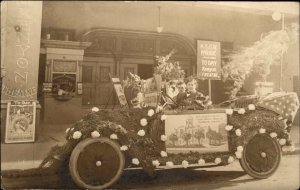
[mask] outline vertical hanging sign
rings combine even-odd
[[[6,7],[5,20],[3,28],[3,35],[5,39],[1,45],[5,50],[3,57],[1,65],[6,69],[6,75],[3,79],[1,94],[1,100],[37,100],[38,69],[39,65],[40,41],[41,29],[42,7],[42,2],[36,1],[6,1]]]
[[[221,73],[220,75],[221,67],[221,57],[220,46],[220,42],[208,41],[197,40],[197,76],[200,78],[205,79],[220,80],[221,78]]]

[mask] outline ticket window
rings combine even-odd
[[[49,84],[50,89],[46,90],[46,92],[50,93],[55,98],[59,100],[68,99],[69,99],[75,96],[78,89],[77,88],[77,84],[79,81],[78,65],[78,61],[55,60],[54,60],[51,60],[50,66],[48,67],[52,70],[48,71],[48,78],[46,79]]]

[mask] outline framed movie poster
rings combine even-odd
[[[166,144],[166,148],[167,152],[172,153],[186,153],[192,151],[201,153],[214,152],[225,152],[229,151],[228,144],[228,134],[225,128],[227,121],[227,116],[225,112],[217,110],[213,112],[201,111],[186,111],[186,113],[166,113],[167,117],[165,121],[165,131],[167,138]]]
[[[7,110],[6,124],[5,137],[5,143],[13,143],[30,142],[34,142],[35,140],[35,131],[36,109],[36,102],[30,101],[12,101],[8,103]]]

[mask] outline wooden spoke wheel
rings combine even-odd
[[[245,172],[251,176],[255,178],[262,179],[270,177],[277,169],[280,163],[281,157],[281,153],[280,146],[276,140],[272,138],[267,134],[257,134],[249,140],[245,146],[243,151],[243,155],[241,159],[240,158],[240,163]]]
[[[89,189],[102,189],[106,188],[110,186],[118,180],[122,173],[124,168],[125,162],[124,156],[120,149],[119,145],[115,142],[107,138],[88,138],[79,143],[74,149],[71,155],[69,165],[69,170],[72,178],[77,185],[82,188]]]

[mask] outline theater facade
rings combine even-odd
[[[273,20],[272,15],[275,10],[268,9],[258,10],[255,6],[253,9],[235,6],[227,6],[216,3],[192,2],[91,2],[78,1],[70,2],[65,1],[25,2],[14,1],[3,4],[1,22],[4,27],[1,40],[1,76],[2,80],[1,103],[1,129],[4,133],[7,116],[7,103],[11,101],[34,101],[36,111],[35,124],[37,128],[39,123],[56,124],[72,123],[78,120],[93,107],[108,108],[118,101],[114,97],[109,74],[125,80],[129,72],[137,74],[143,79],[151,78],[156,61],[155,56],[168,54],[172,49],[176,49],[176,53],[170,58],[179,62],[187,77],[197,73],[197,40],[220,42],[221,58],[221,64],[227,61],[226,55],[242,47],[249,46],[272,30],[280,30],[283,22]],[[299,92],[299,44],[295,44],[284,54],[282,86],[283,90]],[[214,103],[219,103],[225,100],[228,96],[221,80],[213,80],[211,86],[212,94],[211,98]],[[267,81],[272,82],[274,91],[278,91],[280,81],[280,66],[273,66]],[[285,26],[295,22],[299,22],[299,12],[285,10]],[[250,77],[244,86],[242,94],[253,94],[255,79]],[[204,94],[208,94],[208,80],[201,80],[199,87]]]

